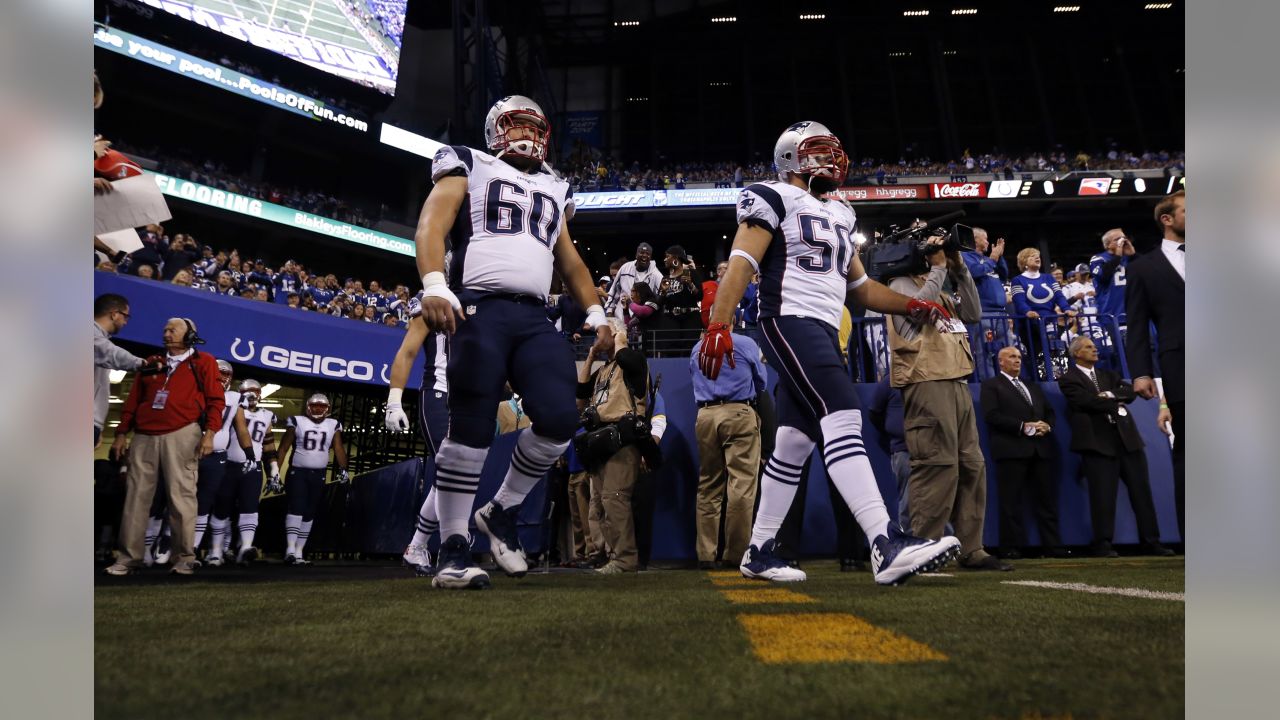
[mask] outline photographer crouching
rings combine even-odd
[[[661,460],[653,433],[648,366],[644,354],[628,346],[625,329],[615,321],[612,325],[615,344],[611,356],[598,357],[593,346],[579,372],[577,397],[585,431],[575,437],[575,452],[591,475],[591,493],[602,505],[601,531],[611,554],[610,560],[596,571],[604,574],[616,574],[639,571],[639,562],[632,505],[632,495],[640,472],[642,458],[653,469]],[[590,368],[596,359],[604,359],[606,363],[593,373]]]
[[[887,326],[891,356],[891,385],[903,391],[905,439],[910,456],[911,473],[907,484],[912,531],[923,538],[940,539],[949,520],[961,545],[961,566],[972,569],[1008,570],[1012,568],[983,551],[982,540],[986,502],[985,463],[979,441],[975,413],[967,379],[973,373],[974,363],[966,326],[981,320],[981,304],[975,283],[959,252],[961,246],[949,232],[919,240],[908,271],[887,283],[896,292],[942,305],[952,317],[936,322],[913,323],[907,316],[893,316]],[[958,303],[943,288],[948,279],[958,296]]]

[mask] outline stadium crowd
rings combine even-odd
[[[1181,151],[1171,153],[1165,150],[1137,153],[1112,146],[1097,152],[1056,150],[1018,155],[1002,153],[971,154],[967,149],[959,159],[940,161],[924,157],[908,159],[905,155],[896,161],[866,158],[851,163],[846,184],[887,183],[902,177],[928,175],[992,175],[998,179],[1031,172],[1064,172],[1084,170],[1115,171],[1146,169],[1166,169],[1183,173],[1185,169],[1185,154]],[[635,161],[628,163],[581,146],[575,149],[557,170],[570,179],[576,191],[681,189],[690,183],[715,183],[716,187],[741,187],[746,183],[775,179],[771,164],[759,160],[751,162],[672,162],[663,160],[653,167]]]

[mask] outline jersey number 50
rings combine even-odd
[[[816,259],[812,254],[796,258],[797,267],[806,272],[821,274],[830,272],[833,267],[833,256],[835,260],[834,266],[841,277],[847,277],[849,264],[849,253],[852,247],[849,229],[839,224],[833,225],[826,217],[803,214],[797,217],[803,243],[818,251]]]
[[[550,248],[559,228],[560,211],[553,197],[540,191],[528,191],[519,185],[505,180],[496,179],[489,182],[486,192],[485,213],[485,231],[495,235],[519,235],[527,232],[544,245]]]

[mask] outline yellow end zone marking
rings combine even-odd
[[[705,571],[706,575],[712,578],[742,578],[741,572],[735,568],[730,570],[719,570]]]
[[[783,588],[766,587],[758,589],[720,589],[721,594],[732,603],[737,604],[807,604],[819,602],[817,600],[809,596]]]
[[[710,578],[712,584],[718,587],[730,587],[737,586],[741,587],[756,586],[765,587],[768,585],[762,581],[749,579],[744,577],[739,574],[735,577],[720,577],[718,576]]]
[[[750,638],[756,656],[760,661],[772,664],[795,663],[859,662],[889,664],[948,660],[947,656],[929,646],[870,623],[854,615],[842,613],[807,613],[803,614],[739,614],[738,619]]]

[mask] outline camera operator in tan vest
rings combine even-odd
[[[575,438],[575,449],[584,465],[591,473],[591,494],[600,499],[603,511],[601,531],[613,557],[597,571],[607,575],[638,571],[639,566],[631,499],[643,458],[650,456],[657,449],[647,415],[650,390],[647,361],[642,352],[628,347],[625,329],[620,322],[610,321],[614,331],[615,348],[602,367],[592,373],[591,367],[596,358],[593,349],[579,371],[578,406],[583,415],[585,432]]]
[[[903,390],[905,439],[910,456],[911,473],[907,485],[912,531],[923,538],[940,539],[949,521],[961,543],[961,566],[973,569],[1007,570],[1012,568],[982,550],[986,500],[985,464],[977,429],[976,416],[968,384],[974,365],[965,323],[977,323],[982,311],[975,284],[957,248],[943,249],[947,236],[933,236],[926,241],[926,272],[894,278],[888,287],[909,296],[939,303],[952,315],[949,319],[915,324],[904,315],[887,318],[891,365],[890,386]],[[958,305],[942,288],[949,278],[959,297]]]

